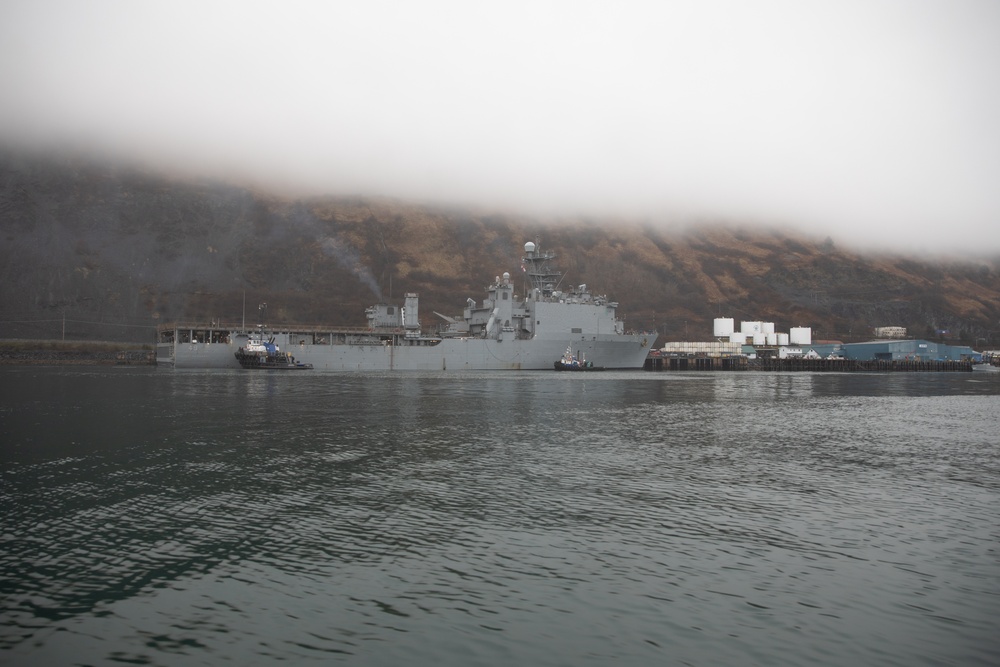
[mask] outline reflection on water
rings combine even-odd
[[[369,664],[651,664],[995,664],[999,658],[995,635],[1000,460],[995,433],[1000,386],[965,374],[842,375],[737,373],[467,374],[283,374],[135,369],[30,369],[2,369],[0,424],[3,446],[2,614],[9,621],[0,634],[0,660],[10,664],[190,664],[298,662],[354,658]]]

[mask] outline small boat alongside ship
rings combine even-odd
[[[272,339],[268,341],[263,341],[261,336],[250,337],[247,344],[238,349],[234,354],[240,366],[245,369],[274,370],[307,370],[313,368],[312,364],[308,364],[296,361],[290,353],[282,353],[274,343]]]
[[[535,242],[527,242],[518,272],[523,281],[504,271],[486,289],[486,298],[479,302],[469,297],[461,315],[447,316],[436,313],[443,321],[435,333],[424,332],[419,317],[419,299],[417,293],[407,293],[402,305],[381,303],[366,308],[367,327],[263,326],[248,332],[241,326],[176,323],[159,328],[156,361],[179,368],[239,368],[243,365],[236,353],[257,333],[304,363],[325,371],[368,371],[419,370],[426,371],[549,370],[569,343],[580,354],[598,360],[608,369],[641,369],[655,335],[626,331],[624,320],[617,315],[618,303],[588,289],[586,284],[563,286],[563,274],[553,268],[554,253],[540,251]],[[244,357],[243,363],[255,361]]]
[[[561,359],[553,363],[556,371],[584,372],[585,371],[603,371],[603,367],[594,366],[592,362],[588,361],[581,355],[574,354],[571,346],[566,349]]]

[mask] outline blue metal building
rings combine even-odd
[[[982,355],[968,346],[957,346],[917,339],[907,340],[882,340],[860,343],[830,344],[809,346],[822,357],[833,355],[855,360],[912,361],[971,361],[977,363],[982,362]]]

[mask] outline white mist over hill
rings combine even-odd
[[[1000,5],[990,0],[961,0],[945,3],[887,0],[810,3],[776,0],[760,2],[522,2],[487,4],[440,0],[418,3],[366,2],[183,2],[164,4],[105,1],[9,0],[0,7],[0,87],[4,92],[0,141],[30,145],[71,144],[170,167],[314,193],[367,194],[495,206],[557,214],[648,218],[667,221],[731,219],[787,224],[840,241],[911,250],[1000,249],[1000,123]]]

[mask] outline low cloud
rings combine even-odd
[[[13,0],[0,7],[0,84],[6,92],[0,139],[32,146],[60,141],[175,168],[305,193],[364,194],[518,208],[531,212],[686,221],[717,218],[785,224],[850,243],[908,249],[1000,248],[1000,194],[1000,39],[1000,4],[971,0],[936,4],[886,0],[818,5],[774,0],[761,3],[512,3],[496,6],[440,1],[410,5],[370,3],[196,3],[162,6],[137,3]]]

